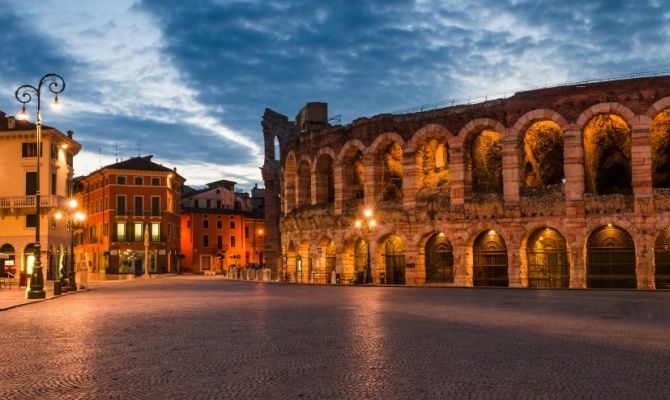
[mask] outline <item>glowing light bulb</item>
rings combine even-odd
[[[59,100],[57,95],[56,95],[53,102],[51,104],[51,108],[56,111],[60,110],[62,106],[62,105]]]
[[[29,116],[29,115],[26,110],[25,105],[23,105],[21,112],[18,114],[16,118],[19,120],[23,120],[24,121],[28,120]]]

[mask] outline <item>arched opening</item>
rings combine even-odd
[[[533,187],[554,185],[561,183],[564,177],[563,160],[563,134],[558,124],[552,121],[546,120],[533,123],[525,132],[523,140],[523,152],[524,186],[529,188]]]
[[[587,288],[637,288],[636,271],[635,247],[632,237],[622,228],[609,224],[592,232],[587,241]]]
[[[402,199],[403,153],[401,146],[395,142],[391,142],[380,154],[381,159],[380,161],[382,169],[381,180],[382,189],[381,192],[381,199],[384,201],[398,201]]]
[[[474,286],[508,286],[509,282],[508,277],[508,260],[505,241],[494,229],[480,233],[477,237],[473,246],[473,264]]]
[[[419,190],[430,192],[436,190],[445,190],[449,188],[450,178],[450,173],[448,149],[447,145],[434,138],[429,138],[418,149],[416,158],[422,182]]]
[[[280,147],[279,140],[277,136],[274,136],[273,140],[274,154],[274,160],[280,160]]]
[[[601,114],[593,117],[586,125],[583,132],[585,185],[586,192],[599,195],[616,194],[632,194],[631,177],[631,132],[626,122],[619,115],[609,114]]]
[[[657,289],[670,289],[670,226],[661,232],[655,243],[655,285]]]
[[[333,277],[333,273],[336,269],[336,249],[335,244],[333,240],[329,240],[326,245],[325,250],[325,282],[329,282],[334,281]]]
[[[452,247],[449,241],[444,233],[440,232],[432,235],[425,245],[425,259],[426,283],[454,283],[454,274],[453,269],[454,259]]]
[[[304,240],[300,243],[298,251],[298,255],[300,262],[296,262],[296,268],[297,282],[303,283],[312,282],[312,263],[311,256],[309,252],[309,242],[306,240]]]
[[[0,255],[2,255],[0,258],[0,277],[16,276],[15,251],[14,247],[10,244],[4,244],[0,249]]]
[[[354,283],[364,283],[367,266],[368,256],[368,251],[367,242],[363,239],[359,237],[354,244]]]
[[[297,254],[296,247],[293,241],[291,241],[288,246],[286,256],[286,268],[284,272],[284,281],[287,282],[294,281],[296,276],[296,262]]]
[[[298,206],[308,205],[311,204],[311,169],[309,163],[303,160],[300,163],[298,167]]]
[[[343,201],[359,200],[364,198],[364,191],[365,173],[364,156],[360,149],[352,146],[344,156],[342,161],[343,175],[343,180],[342,191]]]
[[[650,128],[650,133],[652,157],[652,175],[653,187],[658,188],[670,188],[670,109],[666,109],[657,115],[652,122]]]
[[[385,251],[384,255],[386,270],[385,282],[389,284],[398,284],[400,285],[405,284],[405,262],[404,247],[401,239],[395,235],[391,235],[387,240],[384,247]]]
[[[31,275],[35,260],[35,247],[33,243],[30,243],[24,248],[23,253],[23,260],[20,271],[19,282],[19,287],[27,286],[28,278]]]
[[[502,160],[502,143],[501,134],[494,130],[488,129],[484,129],[472,139],[469,145],[469,162],[471,169],[471,189],[472,193],[486,194],[487,193],[502,193],[503,189]]]
[[[334,182],[333,159],[327,154],[323,154],[317,159],[316,170],[316,204],[329,203],[333,203],[335,195]]]
[[[559,232],[554,229],[546,227],[535,230],[530,236],[527,242],[526,248],[526,252],[528,271],[528,286],[532,288],[565,288],[569,287],[569,271],[567,247],[565,239]]]
[[[283,200],[286,206],[286,213],[291,212],[296,206],[296,176],[297,172],[296,165],[296,161],[292,154],[290,155],[286,163],[284,171],[284,196]]]

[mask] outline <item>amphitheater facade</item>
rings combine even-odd
[[[385,114],[355,120],[347,126],[329,125],[326,103],[308,103],[293,120],[267,108],[262,123],[265,142],[265,161],[262,171],[266,187],[266,257],[275,277],[295,282],[344,283],[366,282],[413,285],[608,288],[670,289],[670,77],[663,76],[556,87],[518,93],[509,98],[406,114]],[[370,209],[376,224],[368,230],[363,210]]]

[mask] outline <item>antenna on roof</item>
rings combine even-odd
[[[99,145],[98,151],[99,161],[98,159],[99,163],[99,168],[102,168],[101,150],[101,148]]]
[[[115,157],[116,161],[114,162],[118,163],[119,162],[118,151],[118,143],[115,143]]]
[[[138,157],[141,157],[141,139],[138,139],[137,143],[138,149]]]

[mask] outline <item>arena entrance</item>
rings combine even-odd
[[[655,285],[656,289],[670,289],[670,225],[658,237],[655,244]]]
[[[405,259],[403,243],[398,236],[392,235],[394,236],[389,237],[385,245],[385,251],[386,275],[385,279],[387,284],[396,284],[401,285],[405,284]]]
[[[425,245],[425,259],[426,283],[454,283],[454,278],[453,268],[454,260],[452,246],[444,234],[441,232],[432,235]]]
[[[609,224],[592,232],[587,241],[587,287],[592,288],[637,288],[636,274],[635,245],[629,233],[619,227]]]
[[[506,245],[502,237],[494,230],[490,230],[481,233],[476,239],[473,246],[474,260],[473,266],[474,276],[474,286],[509,286],[508,271],[508,263]]]
[[[528,286],[532,288],[565,288],[569,287],[569,270],[567,248],[565,240],[559,232],[551,228],[543,228],[535,230],[527,241],[526,251],[528,270]]]

